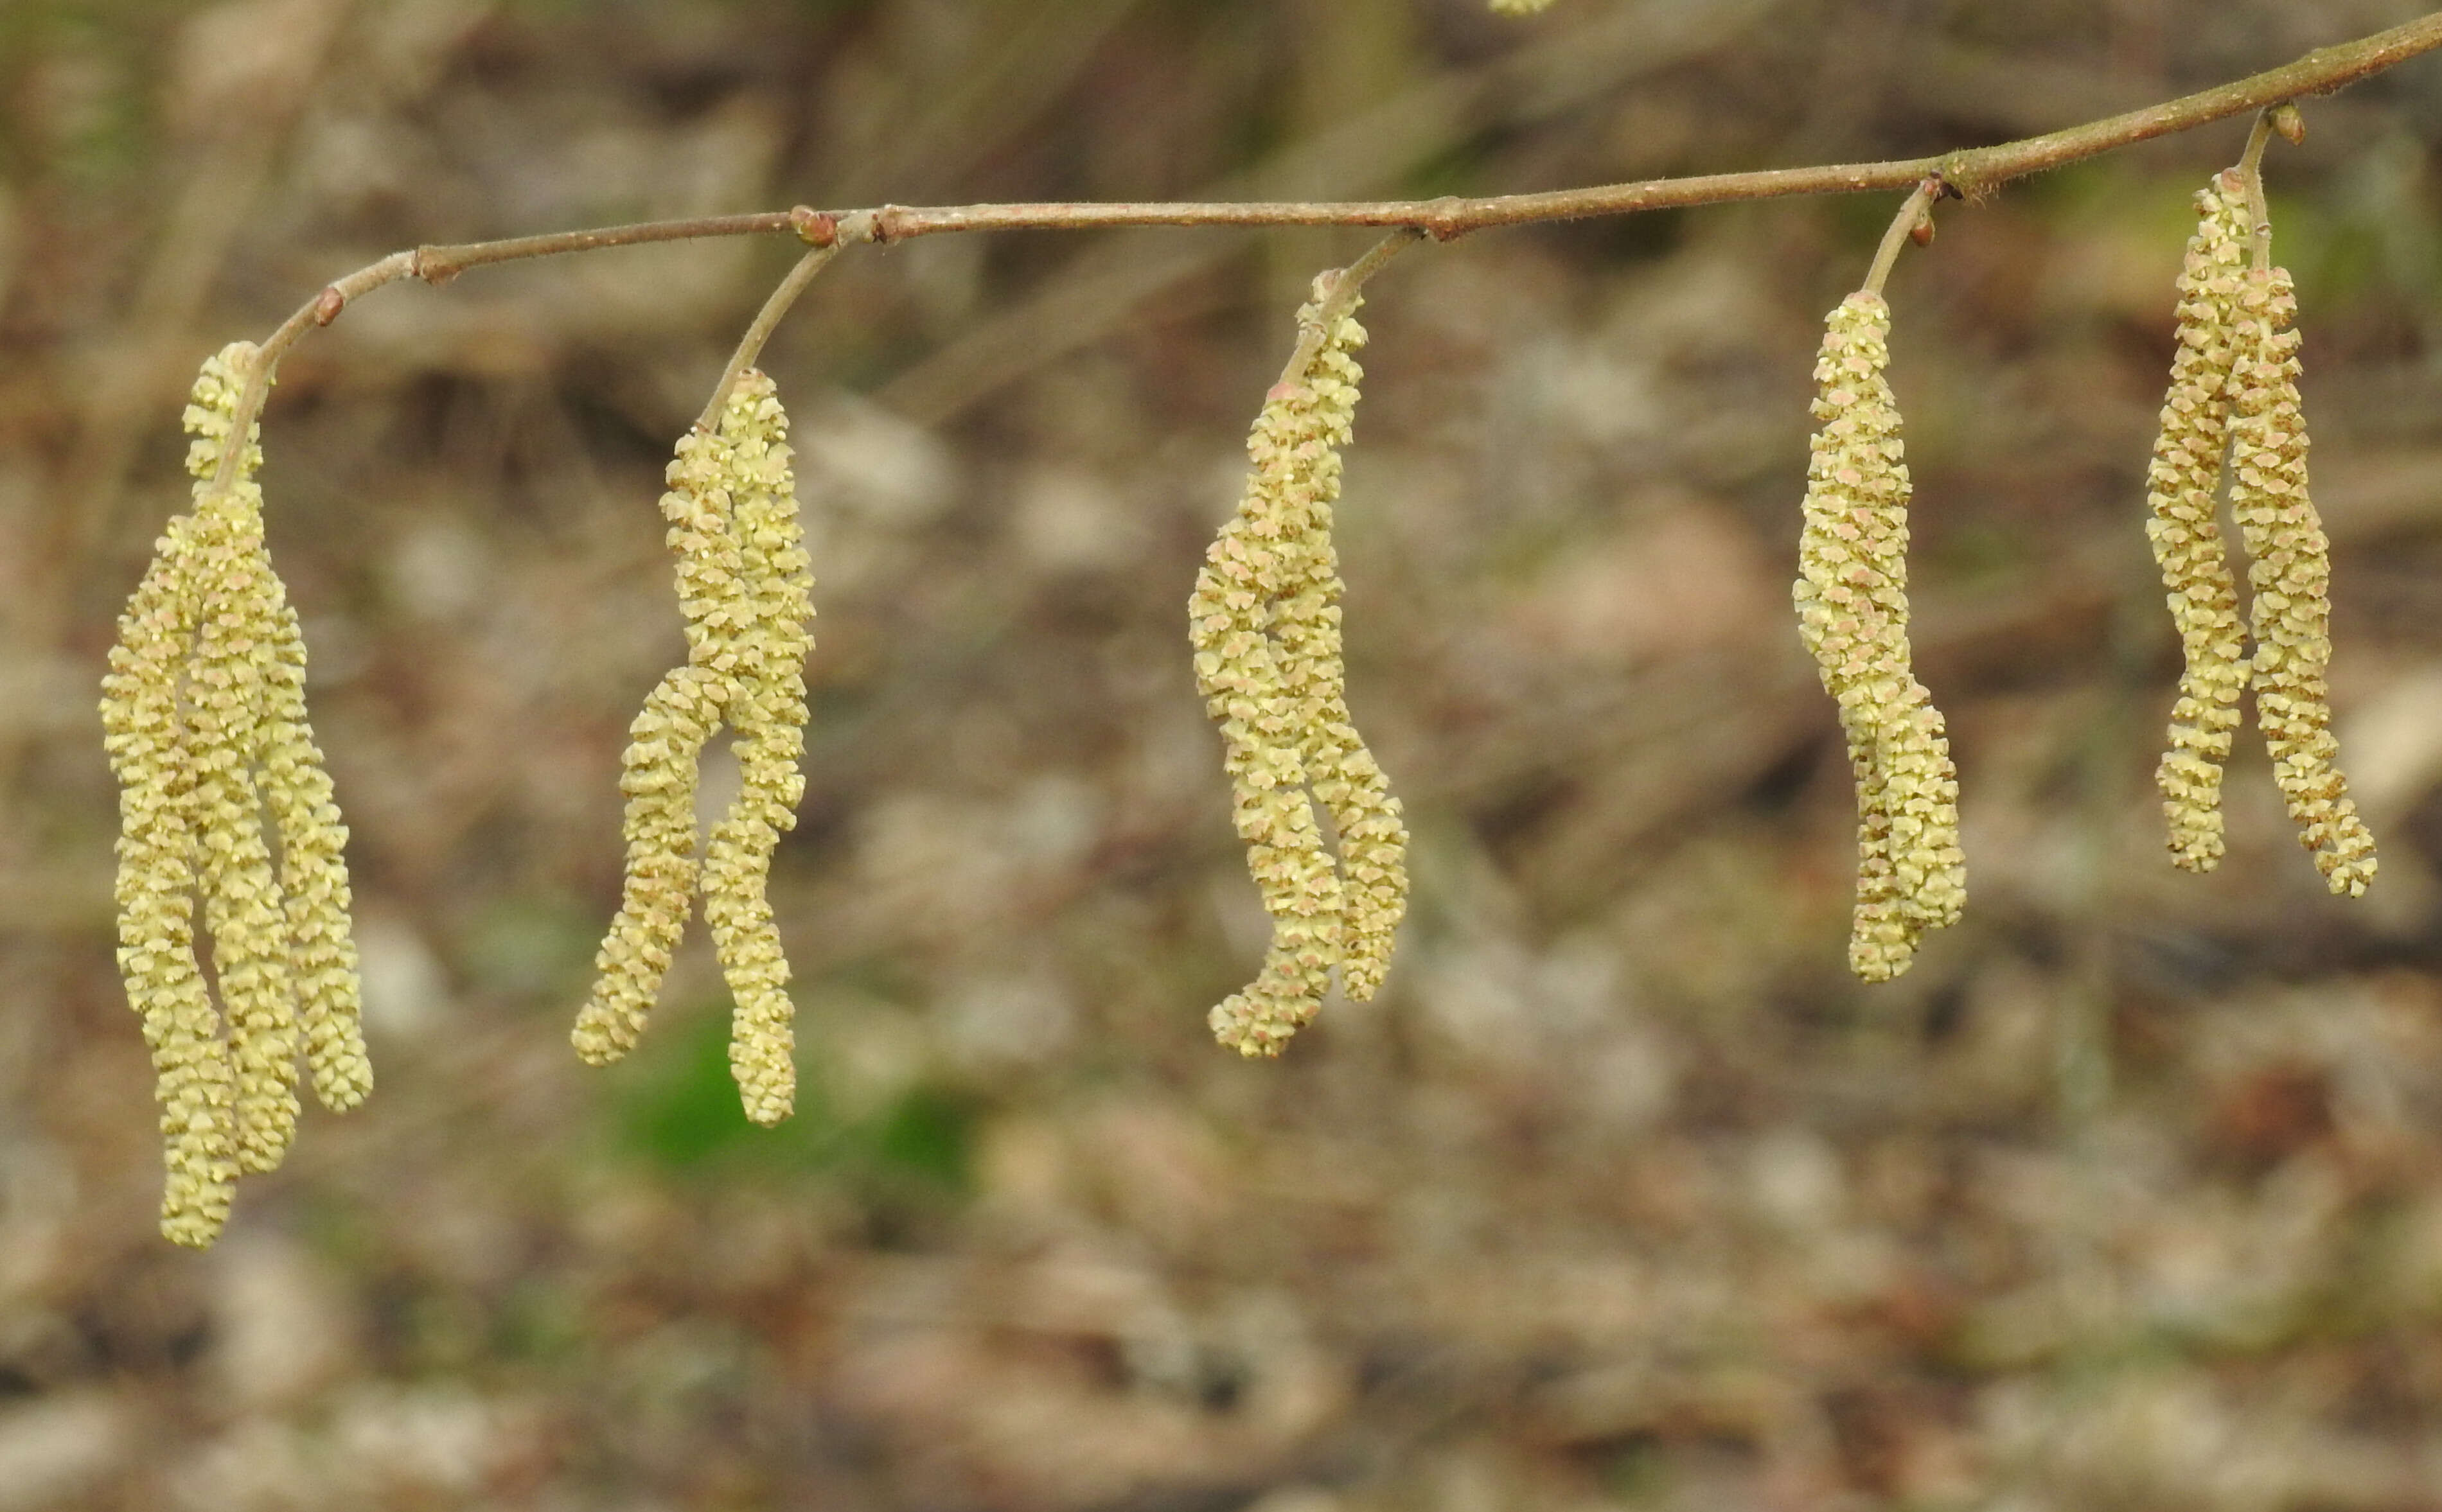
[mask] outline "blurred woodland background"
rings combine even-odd
[[[2410,1512],[2442,1505],[2442,60],[2423,59],[2309,109],[2306,144],[2270,155],[2277,254],[2299,275],[2317,490],[2334,538],[2342,755],[2384,847],[2369,900],[2324,897],[2250,735],[2232,774],[2232,855],[2209,880],[2170,868],[2152,785],[2178,656],[2140,521],[2190,194],[2240,150],[2237,120],[1955,205],[1893,279],[1895,380],[1916,472],[1920,667],[1950,717],[1963,772],[1971,911],[1886,989],[1845,975],[1853,798],[1834,723],[1788,612],[1819,319],[1857,280],[1899,196],[1769,203],[1481,235],[1407,254],[1370,290],[1368,379],[1342,514],[1353,706],[1410,808],[1416,900],[1383,998],[1334,1006],[1274,1065],[1216,1049],[1204,1012],[1252,972],[1265,933],[1188,664],[1182,607],[1307,278],[1368,237],[1219,231],[948,237],[841,258],[768,355],[794,417],[819,578],[810,795],[774,877],[801,1012],[801,1112],[776,1134],[744,1124],[723,1062],[727,1002],[699,928],[642,1049],[608,1073],[580,1066],[565,1038],[619,880],[618,755],[639,699],[681,647],[656,503],[665,459],[793,247],[783,239],[594,253],[381,292],[288,360],[265,424],[271,543],[307,623],[315,714],[350,823],[378,1092],[357,1115],[312,1114],[284,1172],[246,1184],[229,1235],[200,1258],[160,1241],[151,1077],[110,959],[114,803],[93,703],[116,613],[185,488],[175,414],[199,359],[378,254],[415,244],[802,202],[1477,192],[1932,151],[2023,136],[2236,77],[2416,14],[2412,0],[1570,0],[1522,23],[1466,0],[0,0],[0,1508],[821,1508],[847,1512],[1778,1512],[1881,1508]]]

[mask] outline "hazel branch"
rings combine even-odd
[[[430,245],[391,255],[327,286],[265,340],[236,413],[240,433],[258,417],[276,362],[308,328],[330,323],[355,298],[410,275],[438,285],[475,266],[607,247],[801,229],[811,219],[864,226],[874,244],[966,231],[1140,227],[1393,227],[1443,241],[1485,228],[1773,198],[1908,189],[1935,176],[1966,198],[1979,198],[2007,182],[2147,140],[2337,90],[2442,46],[2442,10],[2355,41],[2312,51],[2290,64],[2162,103],[2020,140],[1931,157],[1686,176],[1534,193],[1418,201],[1054,202],[915,208],[888,205],[852,212],[818,212],[807,209],[632,224],[455,245]]]

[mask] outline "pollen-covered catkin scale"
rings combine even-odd
[[[2211,871],[2226,848],[2219,792],[2248,673],[2235,584],[2214,515],[2228,431],[2238,296],[2250,233],[2245,187],[2225,173],[2195,196],[2200,225],[2189,243],[2178,282],[2178,343],[2148,475],[2149,534],[2182,646],[2184,667],[2165,753],[2158,768],[2173,859],[2182,869]]]
[[[1907,476],[1896,406],[1886,383],[1888,307],[1879,295],[1861,290],[1831,312],[1814,375],[1819,385],[1800,548],[1801,577],[1792,586],[1802,639],[1837,703],[1858,788],[1858,877],[1850,946],[1850,969],[1868,981],[1887,980],[1907,969],[1923,930],[1955,923],[1964,901],[1964,866],[1959,841],[1956,776],[1941,715],[1912,672],[1905,584]]]
[[[636,1044],[683,933],[698,882],[696,796],[699,755],[737,698],[739,683],[734,637],[750,620],[749,592],[731,523],[733,443],[724,429],[712,435],[691,430],[678,442],[662,501],[690,659],[660,680],[630,727],[631,741],[623,756],[627,858],[622,903],[596,955],[596,982],[572,1030],[572,1042],[584,1061],[600,1066],[617,1060]]]
[[[2251,269],[2238,287],[2232,420],[2232,508],[2250,557],[2256,709],[2287,806],[2331,893],[2361,896],[2377,871],[2374,840],[2346,793],[2330,724],[2326,674],[2331,654],[2328,542],[2308,494],[2306,428],[2297,391],[2299,336],[2288,328],[2296,307],[2289,275],[2278,267]]]
[[[793,828],[805,783],[799,769],[808,717],[804,665],[811,648],[811,578],[785,440],[787,421],[770,378],[750,368],[739,378],[724,410],[720,433],[730,444],[731,521],[747,594],[738,644],[739,686],[730,710],[742,778],[741,791],[708,840],[702,876],[706,916],[735,1004],[730,1059],[746,1115],[767,1125],[788,1117],[794,1103],[793,1008],[785,989],[790,976],[767,896],[769,869],[779,834]]]

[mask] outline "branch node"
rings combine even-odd
[[[789,211],[789,223],[802,241],[813,247],[829,247],[838,240],[839,223],[830,213],[816,210],[810,207],[799,204]]]
[[[433,286],[443,285],[456,277],[461,269],[449,262],[440,247],[428,244],[417,247],[411,258],[410,270],[414,276]]]
[[[904,234],[904,228],[902,224],[904,209],[894,204],[885,204],[869,212],[869,239],[875,246],[885,246]]]

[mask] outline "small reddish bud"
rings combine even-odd
[[[822,247],[832,246],[837,241],[838,225],[835,217],[827,212],[818,211],[805,206],[793,207],[789,215],[790,224],[801,239],[811,246]]]
[[[1921,247],[1932,245],[1936,232],[1935,224],[1930,214],[1921,215],[1909,232],[1909,238],[1914,245]]]
[[[2273,110],[2270,117],[2271,128],[2292,145],[2302,144],[2305,134],[2305,125],[2302,112],[2293,103],[2284,103]]]
[[[336,286],[326,286],[318,297],[314,306],[313,317],[317,326],[327,326],[334,321],[346,307],[347,300]]]

